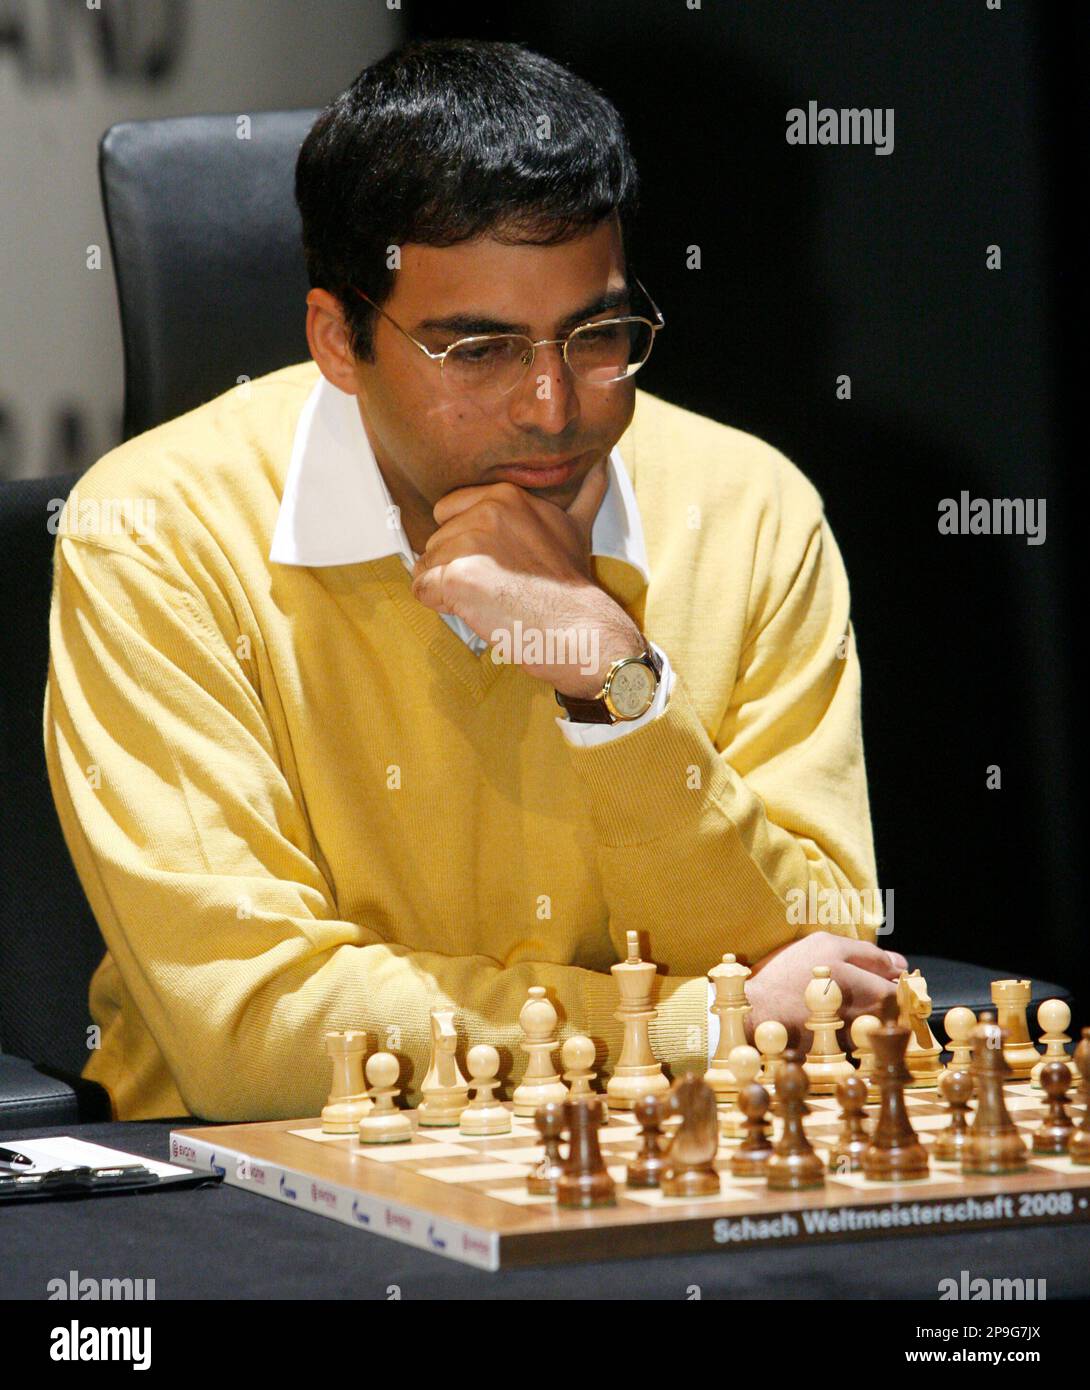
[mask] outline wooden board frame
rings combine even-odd
[[[1073,1165],[1068,1159],[1030,1156],[1028,1172],[1001,1177],[964,1177],[955,1166],[934,1162],[925,1182],[871,1185],[858,1176],[829,1175],[824,1189],[798,1194],[770,1193],[762,1179],[736,1180],[729,1176],[730,1141],[721,1142],[719,1164],[725,1185],[721,1195],[693,1201],[618,1189],[618,1205],[587,1211],[562,1210],[546,1199],[526,1200],[524,1174],[538,1145],[530,1122],[515,1119],[515,1135],[468,1139],[454,1130],[418,1130],[410,1144],[362,1147],[353,1136],[322,1136],[317,1118],[185,1129],[171,1132],[171,1160],[222,1173],[228,1183],[487,1270],[532,1265],[913,1234],[926,1235],[1002,1226],[1061,1224],[1090,1221],[1090,1166]],[[637,1150],[632,1116],[615,1113],[600,1134],[608,1166],[619,1177],[624,1158]],[[1041,1096],[1024,1084],[1007,1087],[1008,1103],[1025,1137],[1042,1117]],[[944,1120],[934,1092],[909,1092],[909,1107],[924,1142]],[[806,1129],[816,1148],[831,1140],[836,1127],[834,1102],[817,1098]],[[435,1174],[456,1170],[481,1175],[447,1182]]]

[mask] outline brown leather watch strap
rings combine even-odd
[[[571,720],[578,722],[611,724],[615,722],[602,698],[582,699],[562,696],[556,691],[556,700],[566,711]]]
[[[613,724],[618,721],[614,719],[601,695],[590,699],[563,696],[559,691],[554,691],[556,700],[567,712],[572,721],[600,724]],[[662,662],[649,642],[645,641],[645,650],[641,654],[653,671],[657,679],[661,679],[662,671]]]

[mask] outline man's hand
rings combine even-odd
[[[885,998],[896,991],[896,980],[908,966],[904,956],[869,943],[826,932],[816,932],[786,945],[757,962],[746,985],[746,995],[753,1008],[744,1023],[750,1040],[754,1028],[764,1020],[775,1019],[786,1025],[790,1045],[808,1047],[812,1037],[804,1025],[809,1013],[803,997],[815,966],[828,965],[844,997],[840,1015],[848,1029],[860,1014],[878,1014]],[[841,1042],[847,1051],[852,1045],[847,1034],[841,1034]]]
[[[521,663],[528,674],[549,683],[568,696],[586,699],[597,694],[612,661],[644,651],[640,630],[626,613],[592,578],[590,547],[592,523],[608,487],[607,461],[604,456],[588,472],[573,502],[566,510],[509,482],[459,488],[440,499],[433,510],[437,525],[413,571],[412,594],[429,608],[461,617],[478,636],[492,643],[505,633],[514,644],[515,622],[521,623],[523,644],[535,630],[544,644],[541,655],[555,659]]]

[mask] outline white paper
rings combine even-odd
[[[0,1168],[0,1174],[11,1176],[41,1172],[58,1167],[75,1164],[102,1167],[124,1164],[140,1163],[161,1177],[184,1175],[193,1170],[88,1142],[69,1136],[60,1136],[42,1139],[16,1140],[0,1135],[0,1146],[26,1155],[34,1160],[34,1167]]]

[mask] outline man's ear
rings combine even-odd
[[[343,308],[338,299],[328,291],[320,288],[312,288],[307,295],[306,335],[311,355],[322,373],[330,383],[348,394],[358,394],[358,385],[355,356],[351,352]]]

